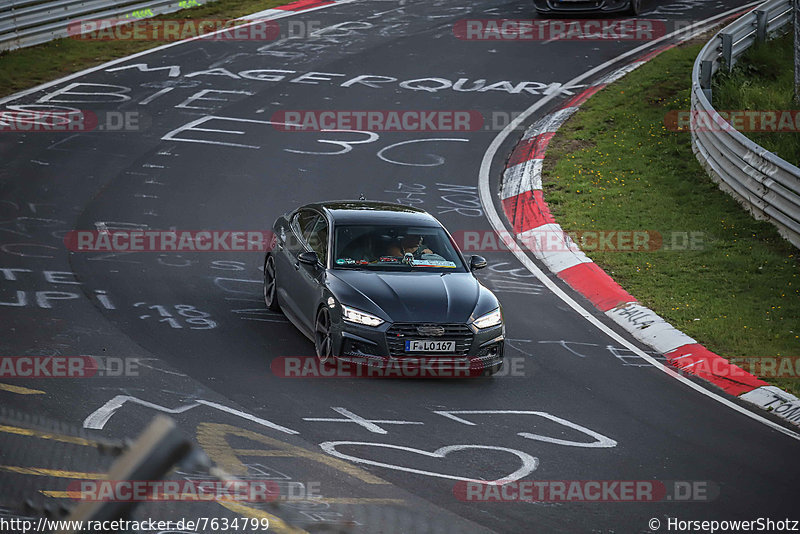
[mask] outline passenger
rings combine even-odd
[[[418,254],[419,248],[422,243],[422,236],[418,235],[406,235],[397,242],[391,243],[387,250],[387,256],[404,257],[406,253],[410,253],[416,257]],[[428,248],[423,248],[420,253],[429,254],[434,253]]]

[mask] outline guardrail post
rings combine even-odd
[[[756,39],[758,43],[762,43],[766,41],[767,35],[767,12],[763,10],[755,10],[756,20]]]
[[[733,49],[733,35],[725,33],[721,33],[720,35],[722,42],[722,58],[724,59],[727,68],[730,73],[733,67],[733,59],[732,55]]]
[[[712,96],[711,84],[712,78],[712,70],[713,62],[710,60],[703,60],[700,65],[700,87],[707,99],[711,102]]]

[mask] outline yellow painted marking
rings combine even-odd
[[[251,518],[261,519],[265,518],[269,520],[269,530],[282,534],[308,534],[307,531],[290,525],[281,519],[262,510],[244,505],[240,503],[228,501],[219,501],[220,504],[229,510],[240,515]]]
[[[95,473],[71,471],[43,468],[23,467],[0,465],[0,471],[4,471],[9,472],[26,475],[55,477],[57,478],[80,479],[93,480],[106,478],[106,473]]]
[[[324,498],[294,499],[290,498],[288,499],[281,499],[276,502],[309,501],[317,501],[329,504],[350,505],[403,505],[407,502],[403,499],[383,498]],[[40,490],[41,493],[49,497],[56,498],[71,498],[80,499],[81,495],[80,491]],[[249,507],[236,500],[217,499],[216,502],[234,511],[229,505],[240,505],[253,511],[264,512],[261,510]],[[255,517],[243,512],[240,513],[249,517]]]
[[[7,391],[12,393],[24,395],[39,394],[44,394],[47,392],[40,390],[32,389],[14,385],[0,383],[0,390]]]
[[[82,496],[80,491],[71,491],[49,490],[39,490],[43,495],[54,498],[72,498],[80,501]]]
[[[166,494],[162,493],[160,499],[154,498],[151,502],[169,501],[194,502],[209,502],[213,501],[223,505],[230,503],[236,504],[239,500],[233,496],[228,497],[223,496],[213,499],[211,497],[207,498],[194,493],[181,495]],[[71,498],[77,500],[83,500],[84,496],[83,492],[79,490],[39,490],[43,495],[54,498]]]
[[[237,454],[239,456],[249,456],[272,457],[290,457],[295,455],[294,451],[282,450],[275,450],[253,449],[233,449]]]
[[[82,438],[51,433],[38,430],[4,425],[0,425],[0,432],[1,432],[52,440],[61,442],[93,447],[97,445],[96,442]]]
[[[229,425],[212,423],[200,423],[197,428],[197,440],[208,456],[229,473],[236,475],[247,475],[247,468],[238,456],[263,456],[304,458],[328,466],[368,484],[388,484],[388,482],[342,460],[320,453],[306,450],[283,442],[258,433]],[[227,441],[227,436],[242,437],[269,446],[268,450],[254,449],[234,449]]]

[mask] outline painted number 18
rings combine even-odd
[[[184,328],[182,323],[186,323],[190,329],[197,330],[211,329],[217,326],[216,322],[210,319],[210,314],[199,310],[193,305],[179,304],[171,307],[177,312],[177,318],[167,307],[160,305],[151,305],[146,308],[150,310],[155,310],[158,314],[158,322],[169,324],[173,328],[179,329]],[[151,317],[151,313],[139,316],[140,319],[146,319]],[[135,307],[146,306],[146,302],[141,302],[134,304]]]

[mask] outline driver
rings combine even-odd
[[[422,244],[422,236],[410,234],[403,237],[399,240],[399,244],[396,242],[389,245],[387,252],[388,256],[403,257],[407,253],[411,253],[416,257],[419,253],[430,254],[434,253],[428,248],[423,248],[420,252],[419,248]]]

